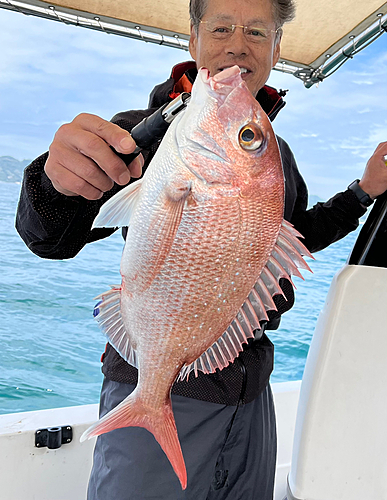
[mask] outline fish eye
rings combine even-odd
[[[261,129],[257,127],[256,123],[251,123],[246,125],[240,130],[239,135],[239,143],[242,148],[247,151],[255,151],[259,149],[262,145],[264,141],[263,133],[262,133]]]

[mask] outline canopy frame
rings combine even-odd
[[[182,33],[176,33],[155,27],[143,27],[134,23],[111,17],[99,16],[89,12],[80,11],[69,8],[61,7],[39,0],[0,0],[0,8],[18,12],[43,18],[113,34],[188,51],[189,35]],[[359,26],[327,50],[309,65],[297,63],[281,58],[274,68],[275,70],[290,74],[303,81],[306,89],[321,82],[336,71],[347,61],[352,58],[381,35],[387,32],[387,3],[375,14],[374,19],[368,20],[368,25],[360,33],[354,34],[359,31]]]

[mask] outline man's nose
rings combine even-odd
[[[232,34],[228,40],[225,48],[227,53],[232,54],[236,56],[247,55],[250,50],[249,45],[244,33],[244,28],[241,26],[236,26]]]

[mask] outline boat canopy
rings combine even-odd
[[[296,18],[290,23],[285,25],[281,49],[281,58],[275,69],[289,73],[303,80],[306,88],[318,83],[338,69],[344,62],[351,58],[363,48],[387,31],[387,4],[380,0],[320,0],[316,2],[308,0],[298,0]],[[188,50],[190,26],[188,8],[190,0],[165,0],[161,2],[152,0],[68,0],[57,0],[53,3],[39,0],[0,0],[0,7],[28,14],[77,25],[155,43]]]

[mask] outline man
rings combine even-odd
[[[91,230],[91,224],[101,205],[132,178],[138,178],[156,150],[156,146],[138,157],[127,168],[109,146],[126,155],[134,150],[135,145],[128,131],[145,116],[183,90],[189,90],[196,75],[196,67],[206,66],[212,76],[227,67],[238,64],[249,89],[272,119],[284,105],[280,95],[264,85],[280,54],[281,25],[292,18],[294,7],[290,0],[191,0],[190,13],[192,21],[190,51],[195,63],[187,63],[174,68],[171,79],[155,88],[150,96],[150,110],[119,113],[110,123],[94,115],[81,114],[58,130],[48,154],[41,156],[27,168],[23,184],[17,219],[17,228],[31,250],[44,258],[72,258],[85,244],[110,234],[111,230]],[[272,397],[268,381],[273,366],[273,346],[264,333],[250,342],[236,360],[228,367],[211,375],[200,375],[175,384],[172,391],[173,407],[188,474],[188,488],[183,491],[165,456],[151,434],[140,428],[119,429],[98,437],[88,495],[89,500],[188,499],[192,500],[251,499],[267,500],[272,499],[276,456],[275,418]],[[374,199],[387,189],[387,171],[382,156],[387,153],[387,143],[382,144],[368,162],[363,178],[358,185],[307,211],[307,190],[288,145],[279,139],[286,179],[285,216],[304,234],[306,243],[311,251],[317,251],[338,240],[357,227],[359,218],[367,211],[360,201],[362,190]],[[132,391],[137,379],[137,371],[120,358],[111,346],[107,346],[103,359],[104,384],[101,395],[101,416],[113,408]],[[294,299],[292,287],[286,279],[280,282],[288,300],[276,297],[276,303],[279,313],[272,313],[266,330],[278,327],[280,315],[291,307]],[[252,28],[258,28],[268,35],[258,43],[250,42],[246,34]],[[220,30],[229,32],[227,36],[220,38],[213,35]]]

